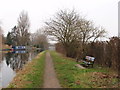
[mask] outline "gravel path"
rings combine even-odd
[[[54,68],[52,59],[49,52],[47,52],[46,55],[45,64],[46,62],[45,67],[44,80],[43,88],[61,88],[58,80],[56,76],[56,74]]]

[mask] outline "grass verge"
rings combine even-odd
[[[80,69],[74,65],[78,63],[73,60],[73,59],[65,57],[55,52],[51,51],[50,53],[52,57],[54,64],[54,65],[57,75],[58,78],[62,87],[67,88],[112,88],[116,87],[117,89],[118,85],[118,79],[115,73],[111,71],[107,68],[99,68],[97,65],[92,68]]]
[[[36,59],[34,59],[30,62],[27,63],[29,64],[26,64],[22,70],[18,72],[16,76],[13,80],[8,87],[9,88],[38,88],[42,87],[43,81],[44,68],[45,62],[45,53],[47,52],[43,52],[39,54],[34,58]]]

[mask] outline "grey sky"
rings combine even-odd
[[[73,7],[78,13],[82,14],[82,16],[87,16],[85,17],[89,20],[91,20],[98,26],[103,26],[108,32],[108,36],[117,36],[118,32],[118,1],[120,0],[0,0],[0,20],[2,23],[2,27],[4,30],[4,34],[6,35],[8,31],[10,31],[17,23],[17,18],[18,18],[21,11],[23,10],[27,11],[30,19],[31,25],[31,29],[30,27],[31,32],[34,32],[39,28],[43,26],[45,21],[46,21],[54,15],[55,15],[55,13],[61,9],[71,9],[72,11]]]

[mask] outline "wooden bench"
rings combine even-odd
[[[88,56],[87,55],[83,61],[84,64],[81,65],[88,67],[89,67],[91,64],[92,68],[95,60],[95,57]]]

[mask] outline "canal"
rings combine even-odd
[[[27,62],[32,60],[39,52],[35,51],[27,51],[23,50],[25,51],[21,50],[23,51],[16,51],[8,52],[4,52],[0,51],[0,87],[4,88],[8,86],[9,84],[13,79],[16,75],[17,72],[22,69]]]

